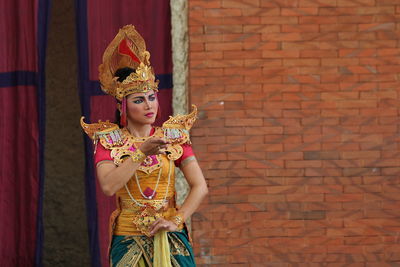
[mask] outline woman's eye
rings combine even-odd
[[[143,100],[140,99],[132,101],[136,104],[139,104],[143,102]]]
[[[152,101],[156,100],[155,99],[155,96],[153,95],[151,96],[149,96],[149,100]]]

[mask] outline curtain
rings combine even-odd
[[[81,103],[82,115],[86,117],[86,122],[96,122],[100,119],[113,121],[115,116],[116,104],[113,98],[104,94],[101,90],[98,80],[98,67],[101,63],[103,52],[122,26],[129,24],[133,24],[146,41],[147,49],[151,54],[151,63],[156,73],[156,77],[160,80],[159,95],[162,116],[158,124],[168,118],[172,113],[172,63],[170,10],[169,1],[149,0],[120,0],[116,1],[98,0],[76,0],[76,6],[79,72],[79,91]],[[107,250],[109,241],[108,228],[108,219],[110,214],[115,208],[115,198],[107,197],[102,193],[94,174],[92,141],[85,136],[86,165],[85,178],[87,218],[92,266],[108,266]]]
[[[0,108],[0,249],[0,266],[41,266],[42,244],[43,236],[42,213],[44,165],[43,161],[45,109],[44,78],[44,70],[49,4],[49,0],[1,0],[0,5]]]

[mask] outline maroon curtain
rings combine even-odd
[[[43,165],[44,116],[44,58],[47,28],[48,0],[1,0],[0,5],[0,119],[0,261],[0,266],[41,266],[42,236],[42,229]]]
[[[157,77],[160,81],[159,96],[162,113],[161,121],[165,120],[172,112],[171,102],[172,94],[172,71],[170,10],[169,1],[149,0],[112,1],[102,0],[77,0],[77,25],[78,33],[80,78],[80,93],[83,115],[92,122],[99,120],[114,119],[116,106],[113,98],[102,93],[98,81],[98,67],[101,63],[103,52],[122,26],[129,24],[133,24],[146,41],[147,49],[151,54],[151,63],[155,70]],[[109,240],[108,229],[108,221],[111,211],[115,209],[115,200],[104,195],[101,191],[93,172],[92,144],[86,137],[85,141],[86,155],[86,202],[92,266],[108,266],[107,249]]]

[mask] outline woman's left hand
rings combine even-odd
[[[178,226],[174,223],[163,218],[158,218],[150,227],[150,232],[151,236],[154,236],[157,232],[161,230],[168,231],[176,231],[178,228]]]

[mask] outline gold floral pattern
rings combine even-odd
[[[122,245],[126,246],[127,250],[115,266],[110,260],[112,266],[121,267],[136,266],[141,260],[145,262],[148,266],[152,266],[152,262],[154,250],[153,249],[154,247],[153,238],[148,237],[144,236],[126,236],[121,242]],[[188,249],[183,242],[174,232],[168,234],[168,238],[171,254],[171,262],[172,266],[176,267],[180,267],[179,262],[172,256],[191,256]]]

